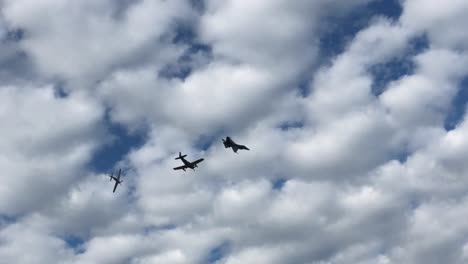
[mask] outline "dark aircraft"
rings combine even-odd
[[[184,164],[185,165],[173,168],[174,170],[178,170],[181,169],[185,171],[188,167],[189,168],[193,170],[195,169],[193,168],[199,167],[196,165],[205,159],[202,158],[192,162],[190,162],[184,159],[187,155],[181,155],[181,152],[179,152],[179,155],[175,160],[181,159]]]
[[[231,147],[236,154],[239,149],[246,150],[250,150],[250,149],[243,145],[240,145],[234,142],[230,137],[226,137],[226,139],[222,139],[223,143],[226,149]]]
[[[114,178],[113,173],[108,177],[110,177],[110,181],[114,180],[115,182],[114,189],[113,187],[113,191],[114,193],[118,185],[122,183],[124,181],[120,180],[121,174],[121,169],[119,169],[119,172],[117,177],[115,177]]]

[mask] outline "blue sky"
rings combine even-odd
[[[390,263],[466,263],[468,259],[468,230],[463,220],[468,214],[468,186],[466,158],[468,154],[466,107],[468,100],[468,38],[465,33],[467,5],[464,1],[409,0],[289,1],[204,0],[144,1],[83,0],[75,3],[53,0],[9,0],[1,2],[0,37],[0,119],[2,123],[0,162],[3,172],[0,194],[0,258],[7,263],[126,263],[302,264],[307,263],[347,264]],[[174,159],[180,151],[190,159],[205,158],[195,171],[173,171],[181,162]],[[237,153],[223,147],[221,139],[228,136],[251,149]],[[107,176],[122,167],[124,182],[112,193],[113,184]]]

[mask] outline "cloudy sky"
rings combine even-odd
[[[0,263],[131,264],[211,264],[402,264],[468,263],[468,120],[465,115],[468,98],[468,1],[464,0],[156,0],[1,0],[0,33]],[[181,162],[173,160],[179,151],[188,154],[188,159],[206,158],[195,171],[173,171]],[[222,145],[221,137],[229,136],[252,149],[236,154]],[[125,180],[114,194],[107,174],[122,167]]]

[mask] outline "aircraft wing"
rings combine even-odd
[[[116,181],[114,187],[113,191],[114,193],[116,189],[119,183],[120,182]]]
[[[189,167],[185,165],[183,165],[178,167],[172,168],[175,170],[185,169]]]
[[[195,165],[203,161],[205,159],[202,158],[197,160],[192,162],[192,163],[190,164]]]
[[[239,149],[250,150],[250,149],[243,145],[238,145],[238,147]]]

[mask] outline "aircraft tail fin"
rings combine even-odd
[[[176,159],[175,157],[175,160],[181,159],[187,156],[188,155],[182,155],[180,151],[179,153],[179,155]]]
[[[110,180],[111,182],[113,178],[113,172],[110,176],[109,174]]]

